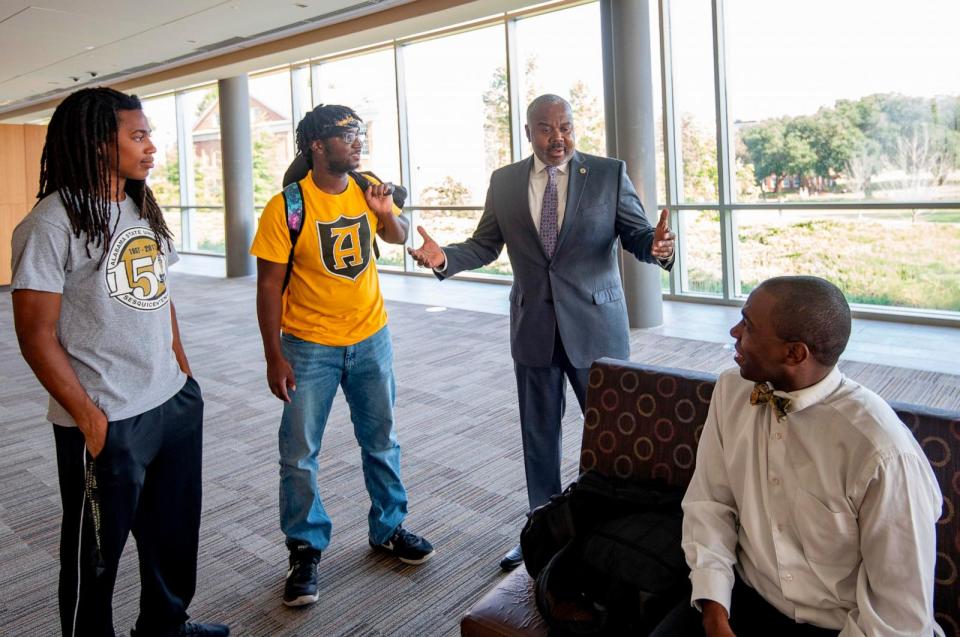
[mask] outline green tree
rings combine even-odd
[[[808,140],[804,137],[802,128],[792,125],[790,118],[780,118],[765,121],[743,129],[742,138],[755,171],[755,179],[763,190],[765,178],[773,175],[775,179],[774,193],[781,193],[784,178],[794,175],[806,176],[814,172],[817,157]]]
[[[690,113],[683,113],[681,120],[681,154],[683,174],[683,197],[685,201],[716,201],[718,197],[717,183],[718,183],[716,138],[703,130]]]
[[[502,65],[495,69],[486,89],[481,97],[484,108],[484,124],[485,166],[489,172],[510,162],[512,154],[511,143],[511,127],[509,89],[506,72]],[[526,100],[520,107],[522,111],[516,115],[521,121],[525,121],[525,107],[538,94],[536,84],[537,59],[534,54],[525,60]]]
[[[919,188],[931,180],[934,185],[943,185],[960,164],[960,97],[919,98],[892,94],[875,94],[855,100],[839,100],[831,107],[825,107],[808,116],[768,119],[744,128],[742,135],[747,151],[737,156],[754,165],[756,181],[762,185],[765,177],[776,175],[778,193],[786,176],[806,177],[806,184],[819,189],[837,177],[843,177],[850,187],[869,196],[874,188],[873,177],[885,168],[898,171],[902,175],[901,184],[909,188]]]
[[[194,115],[195,117],[199,117],[208,107],[212,103],[218,99],[218,90],[210,87],[203,95],[197,105]]]
[[[158,202],[162,205],[180,205],[180,169],[179,155],[175,145],[167,149],[164,162],[150,174],[149,184]]]
[[[570,88],[570,101],[576,133],[576,145],[578,149],[586,153],[602,156],[606,155],[604,116],[597,96],[591,93],[588,86],[581,80],[577,80]]]
[[[271,135],[268,131],[260,129],[253,138],[252,151],[253,185],[254,193],[254,205],[259,206],[265,206],[269,200],[280,188],[270,164]]]
[[[957,98],[946,98],[941,102],[936,99],[932,100],[930,108],[933,128],[933,156],[931,164],[931,170],[935,186],[941,186],[945,183],[949,175],[960,163],[960,97]]]
[[[850,121],[840,115],[833,109],[821,109],[816,115],[796,118],[788,124],[788,128],[796,133],[799,138],[805,140],[814,155],[812,166],[806,166],[813,174],[826,180],[839,175],[845,168],[850,160],[863,146],[865,142],[864,134]],[[823,181],[819,181],[816,189],[820,191]]]
[[[538,62],[536,54],[530,56],[525,60],[524,65],[525,91],[523,103],[521,105],[522,113],[518,116],[525,121],[525,109],[533,99],[540,95],[541,91],[537,80]]]
[[[482,95],[481,99],[484,106],[484,129],[485,165],[488,172],[509,163],[511,154],[510,133],[510,109],[508,95],[508,86],[505,68],[501,66],[495,69],[487,88]]]
[[[471,199],[471,194],[469,188],[460,182],[449,176],[445,176],[443,180],[440,184],[427,187],[422,190],[418,199],[422,205],[439,206],[449,206],[466,205],[470,203]]]
[[[882,164],[879,144],[872,140],[865,140],[863,145],[849,157],[842,171],[854,192],[862,192],[867,199],[873,195],[873,178],[882,168]]]

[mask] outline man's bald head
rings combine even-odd
[[[851,332],[851,311],[843,294],[837,286],[821,278],[810,276],[784,276],[768,279],[757,287],[774,297],[775,303],[771,318],[777,336],[785,341],[804,342],[818,364],[829,367],[835,365],[846,346]]]
[[[563,107],[572,118],[572,106],[563,98],[554,94],[544,94],[533,99],[528,106],[526,113],[527,124],[530,125],[536,123],[538,114],[541,108],[559,105]]]

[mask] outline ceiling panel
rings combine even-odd
[[[178,60],[188,55],[207,55],[241,48],[254,36],[259,42],[265,33],[272,37],[317,26],[317,18],[331,14],[335,17],[349,18],[351,13],[367,12],[407,0],[287,0],[271,2],[256,0],[169,0],[162,2],[131,2],[127,0],[47,0],[31,5],[21,0],[0,0],[0,105],[39,97],[55,91],[97,82],[96,77],[116,81],[125,74]]]
[[[108,29],[95,18],[65,11],[33,7],[28,7],[0,23],[0,41],[2,45],[0,57],[0,81],[5,80],[34,71],[72,56],[83,54],[86,47],[103,45],[117,33],[124,33],[131,28],[129,24],[119,20]]]

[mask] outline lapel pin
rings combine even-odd
[[[584,166],[579,169],[579,173],[582,174],[586,174],[587,170]]]

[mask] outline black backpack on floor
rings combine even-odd
[[[669,610],[689,595],[689,573],[681,547],[682,512],[680,506],[684,490],[657,482],[640,483],[609,478],[588,470],[562,493],[532,512],[521,534],[521,545],[527,570],[534,579],[537,606],[554,635],[586,636],[601,635],[646,635],[656,626]]]

